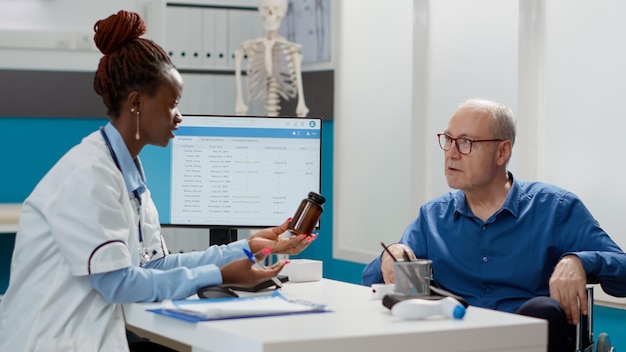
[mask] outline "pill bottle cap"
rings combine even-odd
[[[321,205],[325,203],[325,198],[321,195],[317,193],[313,192],[309,192],[308,194],[308,198],[313,201]]]

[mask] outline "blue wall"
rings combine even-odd
[[[610,340],[617,351],[626,351],[626,310],[599,306],[594,306],[594,337],[596,341],[600,333],[604,332],[608,333]]]
[[[73,146],[79,143],[82,138],[106,123],[108,119],[52,118],[23,118],[0,118],[0,130],[3,134],[0,140],[0,164],[3,170],[0,174],[0,203],[21,203],[30,193],[37,183],[60,157]]]

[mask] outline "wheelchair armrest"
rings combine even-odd
[[[579,321],[576,327],[576,339],[575,344],[577,352],[582,352],[593,351],[594,342],[593,325],[594,286],[588,280],[588,284],[586,285],[587,297],[587,302],[580,302],[580,305],[586,304],[588,309],[588,314],[586,315],[580,314]]]
[[[599,281],[595,275],[588,275],[587,278],[587,284],[598,284],[599,282]]]

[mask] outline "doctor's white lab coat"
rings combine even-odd
[[[88,274],[108,272],[139,264],[139,248],[137,200],[127,190],[123,176],[116,166],[100,132],[96,131],[83,139],[81,143],[70,150],[43,178],[23,204],[11,267],[9,287],[0,305],[0,351],[128,351],[122,305],[109,303],[92,287]],[[141,221],[145,246],[155,259],[168,254],[161,236],[157,212],[148,190],[142,194]]]

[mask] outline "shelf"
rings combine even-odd
[[[21,210],[21,203],[0,203],[0,233],[4,234],[7,233],[15,233],[17,230],[19,217]]]

